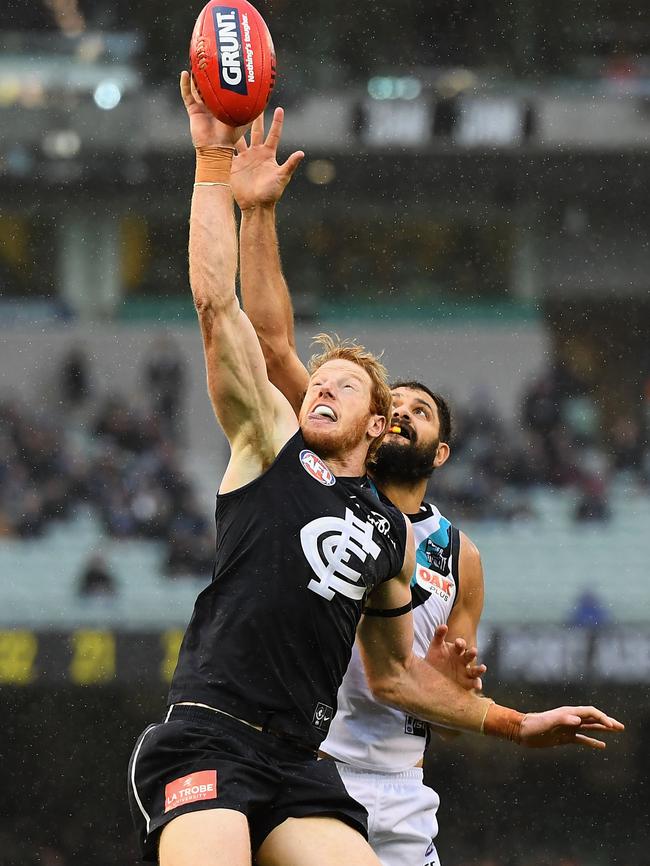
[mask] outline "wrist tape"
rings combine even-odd
[[[223,146],[217,147],[196,147],[196,160],[195,183],[202,184],[222,184],[229,185],[231,165],[234,154],[234,148]]]
[[[495,703],[490,703],[486,711],[481,729],[482,733],[486,735],[512,741],[516,743],[520,743],[520,730],[525,714],[509,708],[501,706]]]

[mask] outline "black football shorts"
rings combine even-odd
[[[325,815],[340,819],[367,837],[367,811],[348,795],[333,761],[319,760],[314,752],[213,710],[196,706],[176,705],[169,710],[164,722],[148,726],[137,740],[129,765],[128,776],[129,802],[143,860],[157,862],[159,836],[163,827],[177,816],[202,809],[227,808],[247,815],[250,830],[252,850],[256,851],[270,832],[287,818]]]

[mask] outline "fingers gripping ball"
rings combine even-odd
[[[231,0],[225,3],[212,0],[203,9],[197,19],[190,43],[190,63],[194,85],[206,107],[221,121],[231,126],[246,125],[256,118],[266,107],[275,82],[275,52],[269,31],[259,12],[246,0]]]

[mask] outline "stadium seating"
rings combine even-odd
[[[611,494],[612,519],[608,523],[576,524],[573,519],[574,496],[569,492],[540,491],[534,495],[536,517],[525,520],[489,523],[482,521],[462,523],[462,527],[481,549],[486,581],[485,622],[497,625],[528,623],[561,623],[568,619],[577,597],[587,588],[598,594],[611,622],[639,622],[647,605],[645,534],[650,523],[650,500],[620,485]],[[0,591],[0,625],[17,625],[54,629],[87,624],[103,624],[133,629],[187,623],[196,593],[210,580],[210,575],[171,579],[163,573],[165,546],[161,541],[107,539],[91,512],[81,512],[72,521],[53,523],[41,539],[10,539],[0,542],[0,573],[7,576]],[[116,594],[85,599],[78,594],[79,577],[87,561],[100,551],[116,581]]]

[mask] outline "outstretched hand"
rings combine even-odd
[[[477,664],[478,651],[476,647],[467,648],[466,641],[459,637],[452,643],[445,641],[448,630],[447,625],[440,625],[436,629],[426,656],[425,661],[467,690],[482,690],[481,678],[487,669],[484,664]]]
[[[233,161],[231,172],[231,185],[234,197],[241,210],[245,211],[258,206],[270,207],[276,204],[304,156],[304,151],[297,151],[291,154],[283,164],[277,164],[277,151],[281,137],[284,119],[284,110],[276,107],[268,134],[265,139],[264,118],[261,114],[252,124],[249,145],[243,135],[236,144],[237,154]]]
[[[180,78],[180,92],[189,118],[192,141],[195,147],[211,147],[226,146],[233,147],[251,125],[232,127],[220,121],[207,109],[195,87],[190,75],[187,71],[182,71]]]
[[[563,707],[539,713],[529,713],[522,719],[519,737],[521,744],[531,748],[544,748],[567,744],[578,745],[596,749],[606,749],[606,743],[602,740],[592,737],[590,733],[599,731],[612,733],[624,731],[624,725],[594,707]]]

